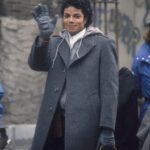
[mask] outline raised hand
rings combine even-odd
[[[49,38],[49,36],[53,33],[57,20],[57,16],[56,16],[52,18],[50,18],[48,9],[47,5],[39,3],[38,5],[33,8],[33,10],[32,14],[36,21],[38,25],[39,31],[39,36],[44,39]]]

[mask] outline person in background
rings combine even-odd
[[[132,72],[129,68],[125,67],[121,67],[119,70],[119,86],[118,105],[117,117],[116,121],[115,136],[116,146],[117,150],[138,150],[139,146],[139,144],[137,136],[136,136],[139,125],[138,116],[138,94],[136,77],[132,74]]]
[[[113,40],[103,35],[103,34],[99,29],[92,26],[92,10],[90,2],[87,0],[66,0],[62,2],[61,11],[63,28],[59,35],[54,36],[52,34],[56,24],[57,17],[51,18],[50,19],[47,6],[42,4],[37,5],[33,10],[33,15],[37,23],[39,30],[39,34],[34,41],[28,61],[29,65],[33,70],[40,71],[46,71],[48,72],[44,96],[40,109],[32,145],[30,150],[108,150],[115,150],[115,142],[114,133],[117,109],[118,89],[118,74],[117,57],[115,43]]]
[[[2,150],[6,147],[8,138],[7,134],[6,127],[3,120],[4,114],[4,108],[1,102],[2,99],[4,95],[4,89],[2,84],[0,82],[0,150]]]
[[[140,109],[139,120],[139,128],[137,133],[137,137],[139,138],[140,145],[140,149],[145,150],[149,150],[150,148],[150,142],[149,144],[150,136],[149,132],[150,124],[150,119],[149,121],[150,115],[150,21],[146,29],[147,30],[144,35],[144,42],[140,47],[133,61],[132,67],[132,71],[135,76],[136,76],[138,84],[138,90],[139,96],[140,98],[144,98],[144,101]]]

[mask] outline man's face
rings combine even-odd
[[[70,6],[70,7],[64,9],[63,20],[63,25],[66,30],[68,30],[68,32],[72,35],[73,35],[81,31],[84,27],[86,22],[86,18],[85,18],[83,13],[81,9],[78,9],[74,7]]]

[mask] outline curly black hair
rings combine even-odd
[[[69,7],[72,6],[78,9],[81,9],[84,15],[84,16],[87,20],[86,25],[85,23],[85,27],[87,27],[92,24],[92,8],[89,0],[66,0],[62,3],[61,10],[61,14],[63,17],[64,11],[64,9]]]
[[[149,25],[147,30],[148,31],[144,32],[143,37],[146,43],[150,44],[150,25]]]

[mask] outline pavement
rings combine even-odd
[[[23,124],[19,125],[10,125],[6,126],[7,133],[8,137],[8,144],[4,150],[29,150],[31,146],[32,141],[35,129],[35,124]]]

